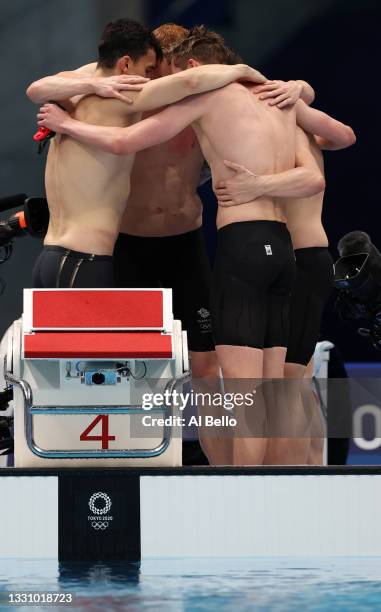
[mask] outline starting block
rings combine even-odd
[[[142,404],[143,394],[171,392],[190,378],[186,333],[181,330],[181,322],[173,320],[171,289],[124,290],[42,289],[25,289],[23,315],[7,331],[1,343],[1,354],[5,384],[13,388],[15,467],[64,467],[181,466],[181,433],[164,425],[161,438],[133,436],[132,419],[147,413]],[[166,403],[151,410],[163,417],[176,416],[175,407]]]

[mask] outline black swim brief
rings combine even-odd
[[[112,257],[95,255],[70,250],[60,246],[55,246],[45,245],[36,262],[33,271],[33,288],[110,288],[114,287],[113,269]]]
[[[218,231],[216,260],[213,272],[211,308],[213,329],[216,345],[246,346],[259,349],[277,347],[287,347],[288,340],[290,295],[293,287],[295,276],[295,258],[290,235],[285,224],[280,222],[259,220],[229,224]]]

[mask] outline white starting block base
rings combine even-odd
[[[182,332],[181,322],[173,319],[171,289],[119,290],[40,290],[24,289],[24,309],[22,318],[14,322],[0,342],[0,391],[11,385],[13,393],[12,407],[14,414],[15,466],[19,468],[148,466],[167,467],[179,466],[182,462],[181,430],[169,427],[155,428],[156,437],[151,437],[140,427],[140,433],[130,425],[133,419],[146,414],[141,399],[146,395],[171,393],[189,377],[189,367],[186,334]],[[158,418],[179,416],[176,407],[163,401],[153,411]]]
[[[136,559],[164,557],[252,557],[381,556],[381,533],[379,527],[379,509],[381,505],[381,468],[260,468],[184,468],[160,470],[65,470],[42,476],[43,471],[6,469],[0,471],[0,498],[5,501],[0,507],[0,523],[7,526],[2,532],[0,557],[59,557],[59,551],[72,536],[70,532],[72,523],[78,522],[77,528],[84,539],[90,527],[88,521],[88,493],[82,498],[74,493],[66,504],[61,479],[95,478],[88,491],[104,491],[110,502],[108,513],[112,515],[109,525],[102,534],[98,530],[92,534],[98,544],[112,536],[120,509],[118,491],[125,486],[129,505],[135,503],[140,535],[127,518],[125,531],[118,532],[119,541],[137,536],[138,548]],[[105,484],[114,478],[117,483],[117,494],[109,490]],[[69,510],[74,512],[71,522],[64,525],[65,516]],[[137,480],[130,489],[131,478]]]

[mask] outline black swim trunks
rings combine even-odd
[[[214,351],[214,346],[211,327],[209,299],[211,272],[202,228],[194,231],[179,235],[164,237],[139,237],[120,233],[114,252],[115,281],[118,288],[172,288],[174,317],[182,321],[183,327],[187,332],[189,350],[200,352]]]
[[[114,287],[113,269],[112,256],[101,256],[69,250],[63,247],[46,245],[36,261],[33,271],[33,288],[110,288]]]
[[[296,283],[292,294],[290,312],[290,337],[286,359],[288,363],[307,365],[314,354],[316,344],[319,338],[321,322],[324,307],[333,289],[334,271],[332,258],[327,247],[312,247],[295,250],[297,269]]]
[[[259,220],[229,224],[218,231],[216,260],[213,272],[211,305],[213,329],[216,345],[246,346],[259,349],[277,347],[287,347],[288,340],[290,295],[293,287],[295,276],[295,259],[290,235],[285,224],[280,222]]]

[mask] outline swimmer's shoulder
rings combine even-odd
[[[74,106],[73,110],[70,114],[76,119],[84,121],[93,122],[92,119],[96,119],[94,122],[100,125],[130,125],[137,122],[141,119],[141,113],[131,110],[131,105],[116,98],[104,98],[94,95],[87,95],[81,97]]]
[[[237,82],[233,82],[223,87],[201,95],[216,99],[220,99],[232,97],[236,97],[237,95],[250,93],[250,83],[247,87],[244,83]]]

